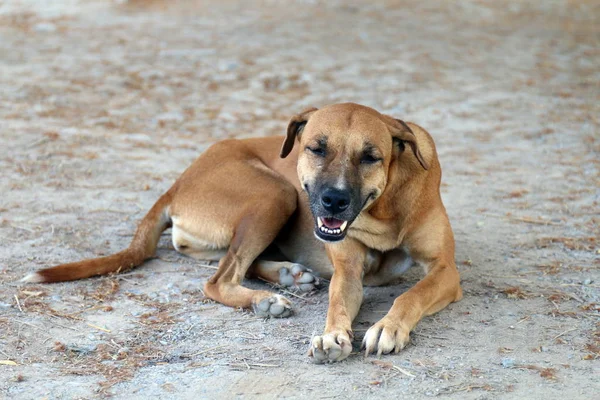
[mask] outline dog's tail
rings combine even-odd
[[[40,270],[25,277],[21,282],[43,283],[67,281],[81,279],[93,276],[107,274],[113,272],[121,272],[140,265],[147,259],[153,257],[161,234],[171,223],[168,210],[172,197],[170,190],[160,198],[146,215],[139,225],[132,241],[128,248],[118,253],[108,256],[60,265]]]

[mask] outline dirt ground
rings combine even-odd
[[[593,1],[504,2],[484,1],[458,2],[418,1],[391,2],[295,1],[134,1],[66,0],[59,2],[14,0],[0,3],[0,299],[0,398],[21,399],[129,398],[346,398],[440,397],[475,399],[592,399],[600,390],[600,7]],[[393,300],[422,276],[414,267],[399,286],[365,289],[365,302],[355,325],[357,354],[336,365],[313,365],[306,354],[311,336],[322,332],[327,304],[326,287],[309,295],[283,293],[294,301],[296,314],[287,320],[265,320],[206,300],[200,288],[215,268],[174,253],[166,232],[155,260],[123,275],[52,285],[23,285],[17,279],[38,268],[123,250],[142,215],[197,155],[218,139],[283,134],[289,117],[303,108],[344,101],[359,102],[424,126],[435,137],[443,170],[442,194],[455,232],[464,299],[418,324],[408,347],[398,355],[365,358],[357,352],[364,332],[388,310]],[[249,282],[252,287],[267,287],[263,282]]]

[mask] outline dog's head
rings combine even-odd
[[[288,125],[287,135],[281,150],[281,157],[287,157],[297,140],[300,146],[297,168],[300,181],[309,198],[311,211],[315,220],[315,235],[320,239],[327,242],[343,240],[349,227],[361,212],[369,207],[382,195],[388,183],[389,171],[392,161],[404,153],[407,144],[412,151],[412,163],[420,164],[419,168],[429,169],[427,163],[421,154],[416,137],[408,125],[401,121],[382,114],[370,108],[350,103],[332,105],[321,109],[312,108],[293,117]]]

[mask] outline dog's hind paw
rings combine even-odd
[[[292,313],[292,305],[290,301],[286,298],[278,294],[274,294],[270,297],[264,298],[253,304],[253,309],[256,315],[265,318],[282,318],[289,317]]]
[[[296,288],[304,292],[308,292],[314,290],[319,284],[319,279],[312,271],[300,264],[295,263],[288,267],[282,267],[279,271],[279,284],[289,288]]]

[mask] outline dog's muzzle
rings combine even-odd
[[[347,232],[348,228],[360,210],[355,210],[352,205],[356,203],[352,197],[350,191],[337,189],[338,188],[329,187],[312,195],[309,193],[311,200],[311,210],[315,219],[315,236],[319,239],[326,242],[333,242],[343,240]]]
[[[321,217],[317,217],[317,229],[318,237],[324,240],[329,241],[334,241],[343,239],[345,235],[346,228],[348,227],[348,221],[334,218]]]

